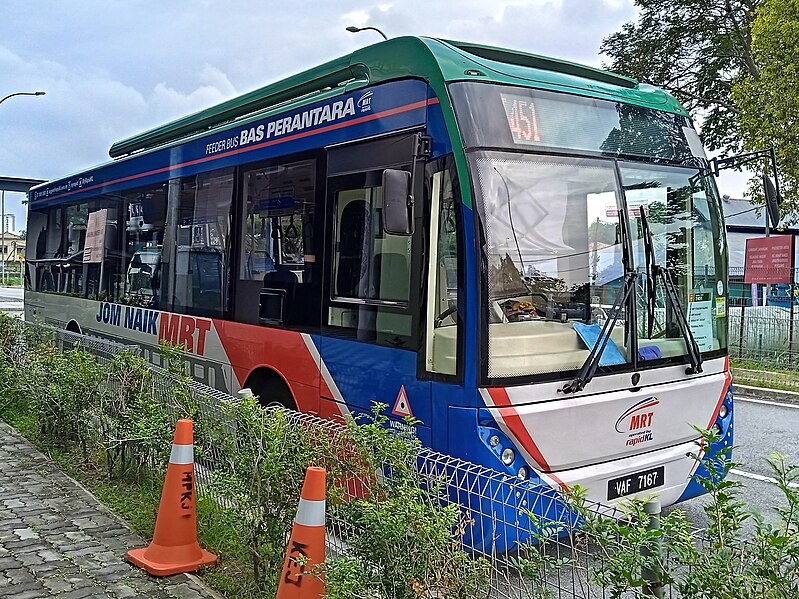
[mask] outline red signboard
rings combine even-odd
[[[751,238],[746,240],[745,268],[744,283],[760,283],[765,284],[792,283],[794,272],[794,235],[775,235],[770,237],[758,238]]]

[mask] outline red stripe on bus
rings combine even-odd
[[[211,156],[207,156],[190,161],[124,177],[56,195],[47,199],[56,199],[112,185],[203,163],[216,160],[233,155],[240,154],[314,135],[359,124],[366,122],[407,112],[439,103],[438,98],[431,98],[426,100],[413,103],[343,122],[333,124],[321,128],[299,133],[278,139],[265,142],[244,148],[240,148]]]
[[[488,388],[488,392],[498,410],[500,415],[508,428],[522,445],[526,449],[537,465],[545,470],[550,470],[550,467],[525,426],[516,410],[512,407],[510,399],[505,388]]]

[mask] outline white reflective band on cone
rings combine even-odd
[[[193,445],[183,445],[173,444],[170,457],[170,463],[179,465],[192,464],[194,461]]]
[[[307,526],[325,526],[325,500],[309,500],[301,498],[299,504],[294,523]]]

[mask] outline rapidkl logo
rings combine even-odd
[[[654,408],[660,404],[659,400],[653,396],[645,399],[632,406],[621,415],[616,422],[615,429],[619,434],[625,434],[629,436],[625,444],[630,447],[653,440],[653,433],[652,429],[655,413]]]
[[[371,101],[373,96],[373,92],[369,91],[362,95],[358,101],[357,104],[360,112],[371,112]]]

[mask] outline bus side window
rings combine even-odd
[[[123,234],[121,259],[110,272],[110,295],[122,303],[151,308],[161,308],[160,288],[161,262],[166,215],[168,184],[160,184],[152,187],[126,192],[122,195],[123,202],[122,221],[118,226]]]
[[[181,179],[175,226],[176,243],[174,259],[172,297],[174,311],[192,315],[216,318],[225,316],[228,310],[229,283],[231,210],[233,197],[234,171],[232,167]]]
[[[437,172],[433,175],[431,196],[430,257],[428,276],[428,286],[426,329],[426,371],[454,376],[457,372],[458,324],[458,284],[457,279],[458,257],[456,209],[451,174],[449,170]]]
[[[339,334],[352,335],[361,340],[396,347],[409,347],[413,331],[413,319],[409,306],[412,237],[387,234],[382,228],[382,186],[366,186],[369,181],[376,181],[379,177],[368,177],[363,181],[364,187],[346,187],[337,191],[334,197],[335,225],[332,296],[326,324]]]
[[[235,319],[239,321],[274,326],[304,328],[319,325],[321,293],[321,261],[317,262],[316,245],[322,237],[314,232],[321,223],[316,220],[316,160],[310,159],[278,164],[269,163],[244,171],[242,186],[245,210],[243,216],[240,266],[236,299]]]
[[[29,238],[30,244],[28,282],[31,288],[39,291],[54,292],[69,295],[80,296],[83,292],[85,276],[85,269],[83,265],[83,251],[85,243],[87,221],[91,203],[84,202],[61,207],[52,207],[40,212],[32,212]]]

